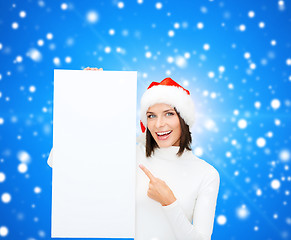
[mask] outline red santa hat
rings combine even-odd
[[[176,109],[189,127],[191,128],[195,121],[194,103],[190,95],[189,91],[181,86],[170,78],[166,78],[159,83],[157,82],[152,82],[149,86],[146,91],[143,95],[141,99],[140,116],[140,123],[142,132],[144,133],[146,129],[147,123],[147,118],[146,113],[149,107],[157,103],[164,103],[176,108]]]

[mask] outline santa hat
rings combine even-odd
[[[152,82],[143,95],[141,99],[140,116],[141,120],[140,121],[141,129],[144,134],[147,124],[147,117],[146,113],[149,107],[157,103],[164,103],[176,108],[176,109],[189,127],[191,128],[195,121],[194,103],[190,95],[189,91],[181,86],[170,78],[166,78],[159,83],[157,82]]]

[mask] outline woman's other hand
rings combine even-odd
[[[153,175],[144,165],[140,164],[139,166],[148,177],[150,181],[149,183],[149,187],[147,193],[148,197],[160,203],[162,206],[166,206],[171,204],[177,200],[172,191],[166,183],[166,182],[154,176]]]
[[[88,67],[83,70],[90,70],[99,71],[103,71],[103,68],[98,68],[100,69],[96,68],[92,68]]]

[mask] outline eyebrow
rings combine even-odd
[[[175,111],[173,109],[169,109],[162,112]],[[146,113],[155,113],[153,112],[147,111],[149,112]]]

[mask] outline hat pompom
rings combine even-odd
[[[140,121],[141,129],[143,133],[144,133],[146,129],[141,120]]]

